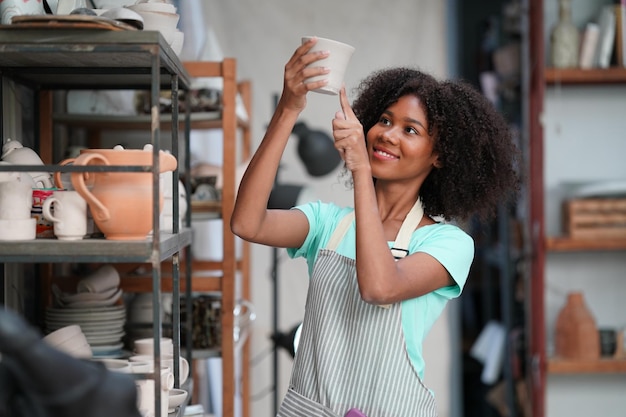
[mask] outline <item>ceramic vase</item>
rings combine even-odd
[[[597,327],[594,317],[585,302],[582,292],[573,292],[568,294],[566,303],[557,316],[555,331],[555,352],[558,357],[566,359],[583,360],[592,360],[600,358],[600,346]]]
[[[152,229],[153,206],[153,180],[151,172],[72,172],[71,181],[74,188],[87,202],[93,216],[94,221],[99,230],[103,232],[106,239],[115,240],[144,240]],[[115,148],[113,149],[83,149],[77,158],[63,161],[61,165],[70,162],[76,165],[94,165],[151,166],[153,155],[151,149],[139,150],[130,150]],[[168,153],[161,151],[159,155],[160,173],[173,171],[177,165],[176,158]],[[156,208],[160,211],[163,206],[163,197],[161,194]]]
[[[569,68],[578,67],[579,61],[579,40],[580,36],[578,28],[572,23],[571,0],[559,0],[559,19],[551,34],[551,54],[552,66],[556,68]]]

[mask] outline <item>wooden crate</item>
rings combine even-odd
[[[594,198],[574,199],[563,202],[563,227],[565,232],[570,238],[579,239],[626,239],[626,198],[614,198]]]

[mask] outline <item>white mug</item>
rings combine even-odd
[[[78,240],[83,239],[87,232],[87,204],[83,197],[75,191],[63,190],[58,190],[53,192],[51,196],[44,201],[42,209],[44,218],[53,222],[54,235],[60,240]]]
[[[137,379],[135,382],[137,390],[137,406],[142,416],[146,417],[155,415],[155,383],[154,379]],[[173,388],[174,382],[173,374],[169,368],[163,368],[161,371],[161,416],[168,416],[168,392]],[[131,367],[131,373],[142,373],[145,371],[138,368]]]
[[[137,355],[154,355],[154,338],[141,338],[143,339],[138,339],[133,342],[134,348]],[[160,341],[160,353],[162,357],[169,355],[173,355],[173,342],[171,338],[166,337],[162,337]]]
[[[180,356],[179,359],[179,383],[183,384],[188,378],[190,370],[188,361],[184,357]],[[143,355],[135,355],[130,357],[129,360],[131,363],[131,368],[135,364],[144,364],[149,363],[153,368],[154,364],[154,359],[153,355],[141,354]],[[161,369],[170,368],[173,373],[174,365],[174,358],[172,354],[161,354]]]
[[[7,220],[25,220],[31,218],[32,196],[32,186],[27,182],[23,182],[17,177],[12,180],[0,182],[0,219]]]

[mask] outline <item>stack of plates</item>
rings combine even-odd
[[[46,330],[50,332],[69,325],[76,324],[80,326],[92,350],[94,358],[110,358],[121,357],[123,345],[122,339],[125,335],[124,328],[126,317],[126,311],[124,305],[116,305],[112,306],[80,307],[70,308],[51,307],[46,310],[45,316]]]

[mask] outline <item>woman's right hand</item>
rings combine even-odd
[[[283,92],[280,101],[282,105],[289,109],[295,110],[299,112],[305,108],[306,104],[306,92],[325,86],[328,82],[325,80],[307,83],[303,82],[308,78],[315,76],[327,74],[331,71],[326,67],[307,67],[309,64],[327,57],[329,53],[329,51],[309,52],[312,47],[317,42],[317,38],[312,38],[297,48],[292,56],[285,66],[284,73],[284,83]]]

